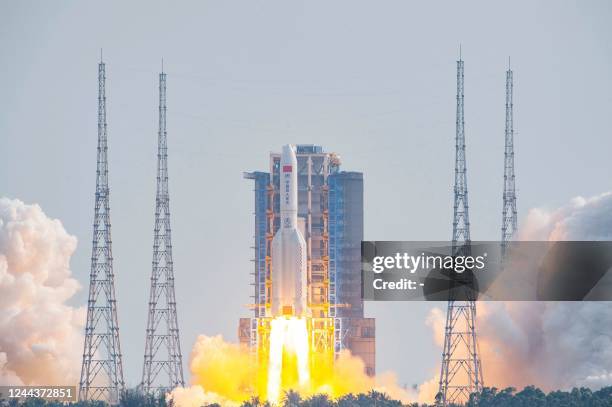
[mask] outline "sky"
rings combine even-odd
[[[448,240],[451,236],[455,121],[456,61],[460,43],[465,64],[465,110],[469,201],[473,240],[497,240],[500,235],[504,130],[504,83],[509,55],[515,79],[515,146],[519,218],[532,207],[555,208],[577,195],[592,196],[611,189],[612,168],[609,117],[612,110],[612,31],[612,3],[605,1],[426,2],[294,1],[105,2],[101,3],[24,1],[0,3],[0,195],[38,204],[79,240],[70,267],[83,288],[72,300],[74,306],[86,303],[93,214],[96,158],[97,65],[102,47],[107,71],[109,161],[114,262],[122,346],[127,385],[137,385],[141,375],[152,250],[157,136],[157,83],[162,57],[167,74],[169,167],[176,290],[183,353],[186,361],[197,334],[219,335],[236,342],[238,317],[249,316],[253,223],[253,184],[241,178],[244,171],[268,170],[268,154],[287,143],[319,144],[341,155],[343,169],[364,172],[365,240]],[[440,353],[424,320],[433,306],[445,304],[409,303],[367,303],[366,314],[377,318],[377,371],[394,370],[403,384],[411,385],[429,378],[440,364]]]

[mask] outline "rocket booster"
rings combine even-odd
[[[280,166],[280,226],[272,241],[272,294],[271,309],[273,317],[288,315],[302,317],[308,315],[307,294],[307,269],[306,242],[298,227],[297,216],[298,210],[297,159],[292,145],[284,145],[282,151]]]

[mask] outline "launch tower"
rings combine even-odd
[[[340,171],[340,158],[337,154],[324,152],[322,146],[310,145],[296,145],[295,150],[297,161],[298,196],[298,227],[306,242],[308,308],[311,313],[310,324],[310,346],[314,353],[338,355],[342,349],[347,349],[364,360],[367,374],[375,374],[375,322],[373,318],[364,318],[361,296],[361,241],[363,237],[363,177],[361,173]],[[249,347],[255,358],[266,358],[264,345],[268,341],[271,306],[272,241],[281,223],[281,210],[280,199],[282,172],[281,153],[270,153],[270,171],[246,173],[245,178],[253,180],[255,185],[255,217],[253,318],[241,318],[239,326],[239,336],[241,343]]]

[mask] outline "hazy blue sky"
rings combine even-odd
[[[473,239],[498,239],[500,234],[504,111],[504,71],[510,54],[515,75],[516,168],[520,216],[533,206],[557,207],[576,195],[591,196],[610,189],[612,172],[610,119],[612,110],[612,3],[605,1],[482,1],[478,2],[326,1],[74,2],[2,2],[0,8],[0,195],[40,204],[47,214],[58,219],[80,240],[71,268],[84,287],[73,304],[84,304],[88,279],[95,176],[97,64],[101,46],[107,63],[107,81],[112,222],[118,304],[127,383],[135,386],[141,375],[153,227],[157,130],[157,76],[163,56],[168,77],[168,113],[170,186],[178,308],[185,361],[197,334],[221,334],[235,342],[238,317],[249,315],[253,201],[251,181],[242,180],[242,171],[268,168],[268,153],[286,143],[316,143],[343,156],[343,169],[365,172],[365,237],[369,240],[449,240],[451,232],[455,107],[455,64],[459,43],[463,45],[468,176]],[[438,369],[440,355],[424,322],[432,303],[367,304],[366,313],[377,318],[377,370],[397,370],[402,384],[420,383]]]

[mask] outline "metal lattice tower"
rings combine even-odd
[[[508,242],[512,240],[513,236],[517,229],[517,214],[515,184],[514,155],[514,140],[513,117],[513,72],[509,66],[506,75],[505,131],[504,170],[504,184],[503,199],[502,222],[502,258],[504,258]]]
[[[119,337],[119,330],[114,281],[109,196],[108,175],[106,106],[105,85],[105,65],[101,60],[98,66],[98,135],[95,207],[89,293],[83,357],[79,388],[79,400],[103,400],[113,405],[118,403],[119,396],[124,387],[122,360]]]
[[[142,382],[143,391],[149,393],[157,393],[170,390],[178,386],[184,386],[184,382],[177,316],[174,284],[168,182],[166,115],[166,75],[163,71],[163,64],[162,71],[159,76],[159,119],[157,185],[153,253],[151,281]]]
[[[476,306],[475,301],[469,300],[455,301],[451,293],[448,303],[445,327],[445,335],[438,394],[436,400],[439,406],[446,406],[452,403],[463,403],[467,401],[471,393],[480,391],[483,385],[482,374],[475,328]],[[461,55],[457,63],[457,76],[456,147],[454,197],[453,240],[453,255],[470,255],[471,250],[465,146],[464,119],[464,64]]]

